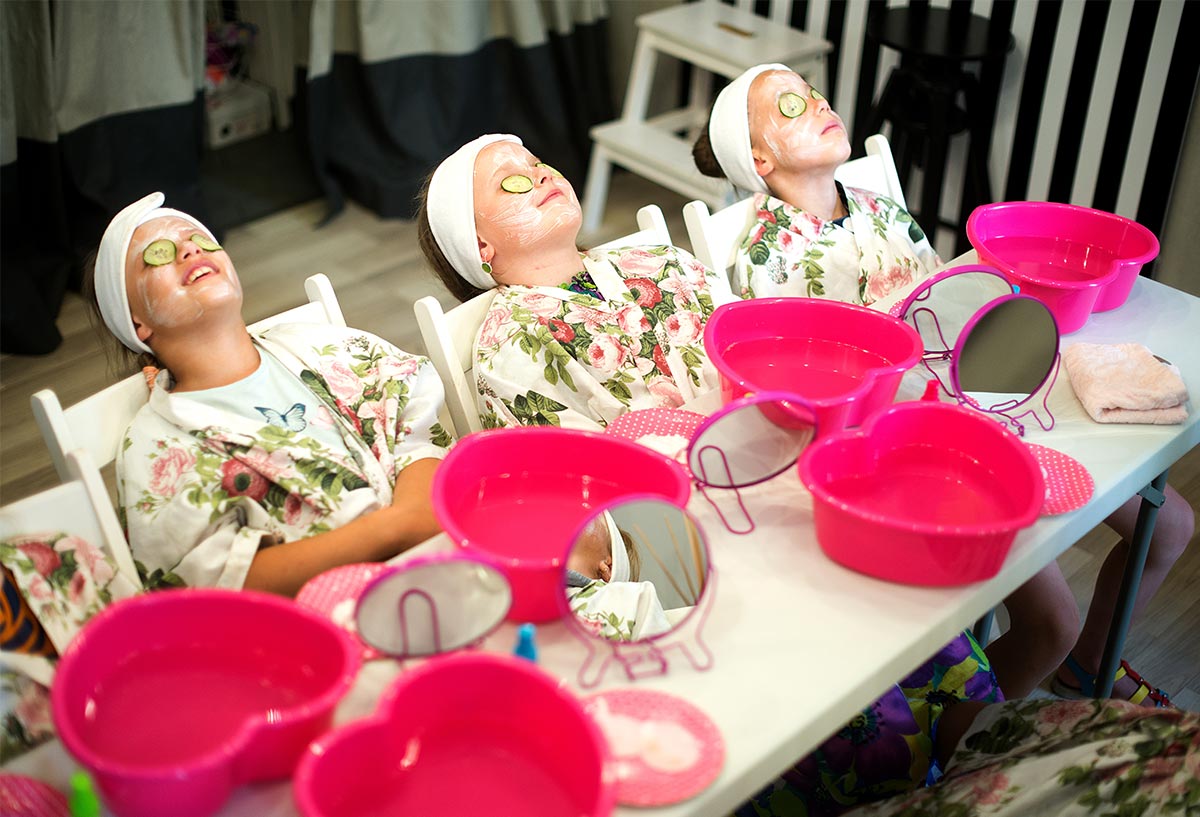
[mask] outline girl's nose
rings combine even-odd
[[[543,166],[534,166],[535,178],[535,183],[539,185],[543,184],[552,177],[551,171],[547,168]]]
[[[821,98],[815,101],[816,111],[819,113],[828,113],[831,109],[828,99]]]

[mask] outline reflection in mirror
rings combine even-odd
[[[1053,369],[1058,350],[1058,331],[1051,313],[1042,302],[1028,297],[1014,297],[997,304],[979,317],[962,341],[957,357],[955,378],[961,391],[1029,395],[1036,391],[1045,381]]]
[[[615,505],[589,519],[572,543],[566,562],[566,596],[569,609],[586,631],[612,641],[636,641],[658,637],[681,623],[694,610],[704,593],[709,577],[708,555],[699,530],[686,511],[659,500],[636,500]]]
[[[774,477],[792,465],[816,434],[815,412],[801,398],[776,392],[764,392],[731,402],[715,414],[697,431],[688,449],[688,465],[697,481],[705,485],[724,488],[746,487]]]
[[[357,632],[364,641],[382,653],[400,658],[431,655],[465,647],[483,638],[503,621],[511,606],[512,598],[510,586],[502,574],[491,566],[458,554],[441,554],[391,567],[367,587],[359,599],[356,615]]]
[[[965,325],[982,307],[997,298],[1015,293],[1014,287],[997,271],[983,267],[960,267],[936,276],[914,290],[901,308],[900,317],[917,330],[922,340],[926,360],[947,359],[954,348]]]

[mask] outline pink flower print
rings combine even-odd
[[[54,543],[55,550],[60,553],[74,551],[76,563],[89,573],[98,585],[106,585],[114,576],[113,568],[100,550],[84,539],[74,536],[65,536]]]
[[[511,309],[501,305],[496,305],[491,308],[486,315],[478,336],[478,345],[485,347],[493,347],[501,343],[506,337],[503,331],[510,321],[512,316]]]
[[[864,304],[869,304],[881,299],[891,292],[912,282],[913,276],[911,269],[900,265],[894,265],[888,269],[874,274],[869,277],[864,298]]]
[[[666,262],[665,256],[652,253],[642,249],[631,249],[621,253],[617,264],[626,275],[647,277],[656,276],[662,269]]]
[[[1039,735],[1048,736],[1053,736],[1070,733],[1080,722],[1092,715],[1091,702],[1085,701],[1058,702],[1054,707],[1047,707],[1037,712],[1035,728]]]
[[[795,246],[795,234],[788,230],[781,230],[778,234],[778,244],[780,251],[786,254],[790,254]]]
[[[693,258],[689,258],[681,264],[686,279],[691,283],[697,285],[702,284],[705,280],[709,271],[701,262]]]
[[[168,497],[175,495],[180,479],[195,465],[195,456],[183,448],[175,447],[169,449],[152,460],[150,485],[151,491],[160,496]]]
[[[575,338],[575,332],[573,328],[563,321],[558,319],[549,319],[548,324],[552,337],[562,343],[569,343]]]
[[[312,508],[297,494],[289,494],[285,501],[283,511],[285,524],[294,527],[306,526],[314,515]]]
[[[658,285],[661,290],[672,293],[677,299],[693,300],[694,294],[700,287],[697,283],[689,280],[674,270]]]
[[[700,317],[696,312],[681,310],[671,315],[666,319],[665,324],[668,339],[672,345],[685,345],[694,343],[701,337],[703,329]]]
[[[538,317],[547,319],[557,316],[563,302],[555,297],[537,293],[528,293],[520,296],[519,300],[521,305]]]
[[[810,233],[814,238],[819,236],[825,224],[824,220],[812,214],[806,214],[803,223],[807,223]]]
[[[399,358],[386,356],[380,360],[378,368],[379,381],[404,379],[415,373],[419,367],[417,359],[411,357]]]
[[[881,208],[876,197],[868,194],[861,194],[859,197],[859,205],[874,214],[878,214],[881,210]]]
[[[661,346],[656,344],[653,349],[652,356],[657,369],[663,374],[669,376],[671,373],[669,365]]]
[[[777,223],[777,219],[774,213],[767,209],[758,209],[756,216],[757,221],[762,222]]]
[[[765,233],[765,226],[761,223],[756,225],[750,235],[748,244],[751,245],[758,243],[763,237]]]
[[[85,591],[87,588],[87,574],[83,571],[77,571],[71,578],[68,588],[68,597],[71,604],[77,607],[82,606]]]
[[[594,334],[600,331],[606,324],[609,318],[607,313],[592,307],[571,303],[563,319],[568,323],[575,324],[582,323],[589,334]]]
[[[277,451],[269,453],[262,448],[254,447],[245,452],[240,459],[249,468],[276,481],[283,478],[293,478],[298,475],[293,466],[290,456],[285,451]]]
[[[61,556],[45,542],[36,541],[17,544],[15,548],[32,561],[35,572],[42,577],[47,577],[61,565]]]
[[[320,405],[315,408],[309,415],[306,415],[310,426],[317,429],[328,429],[334,427],[335,421],[333,416],[326,406]]]
[[[681,393],[673,380],[664,376],[659,376],[650,380],[647,384],[647,388],[654,399],[654,407],[671,408],[679,407],[684,402]]]
[[[998,771],[991,774],[982,774],[975,777],[972,782],[972,793],[974,797],[974,803],[978,805],[993,805],[1001,801],[1011,785],[1008,776]]]
[[[609,374],[617,370],[624,362],[628,354],[628,350],[622,346],[615,336],[607,334],[601,334],[596,336],[587,350],[587,356],[591,366],[599,372],[605,374]]]
[[[54,597],[54,591],[46,580],[40,575],[35,575],[29,579],[26,589],[26,593],[27,599],[31,602],[41,602],[52,601]]]
[[[330,391],[336,399],[342,402],[350,403],[360,398],[362,387],[361,379],[342,361],[334,361],[323,364],[322,373]]]
[[[618,325],[622,332],[634,337],[638,337],[652,329],[650,323],[642,312],[640,308],[632,305],[628,305],[619,309],[616,316]]]
[[[260,501],[266,494],[269,488],[268,482],[257,472],[238,460],[232,458],[221,466],[222,479],[221,484],[223,489],[231,496],[246,496],[256,501]]]
[[[35,738],[52,734],[53,730],[48,689],[34,682],[25,684],[20,697],[13,708],[13,712],[29,737]]]
[[[632,293],[637,304],[645,308],[651,307],[658,303],[662,300],[662,295],[654,281],[645,277],[632,277],[625,280],[626,287]]]

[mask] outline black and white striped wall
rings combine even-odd
[[[1200,70],[1200,0],[794,0],[790,11],[792,25],[833,42],[828,94],[852,133],[855,121],[866,116],[899,55],[867,38],[866,23],[869,15],[892,6],[919,5],[968,10],[1011,32],[1015,42],[1000,73],[979,77],[983,88],[998,98],[988,160],[993,199],[1062,201],[1112,211],[1139,221],[1161,237]],[[942,198],[942,219],[959,223],[967,136],[953,138]],[[935,243],[944,258],[953,256],[954,234],[941,230]],[[910,201],[919,200],[919,169],[904,191]],[[757,12],[769,14],[768,0],[755,0]]]

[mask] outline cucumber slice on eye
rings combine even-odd
[[[815,89],[810,89],[810,95],[812,99],[817,100],[824,100],[827,98],[825,96]]]
[[[143,253],[143,259],[147,265],[159,266],[168,264],[175,260],[176,254],[176,245],[170,239],[159,239],[147,246]]]
[[[203,250],[208,251],[217,251],[223,249],[217,243],[204,234],[195,233],[190,236],[190,240]]]
[[[511,175],[504,178],[501,183],[501,187],[504,191],[516,194],[521,194],[530,192],[533,188],[533,182],[528,176],[522,175]]]
[[[795,93],[790,92],[780,95],[778,105],[780,111],[785,117],[794,118],[803,114],[806,110],[807,104],[801,96]]]
[[[558,177],[562,177],[562,174],[553,167],[546,163],[538,162],[535,166],[544,168],[550,171],[554,175]]]

